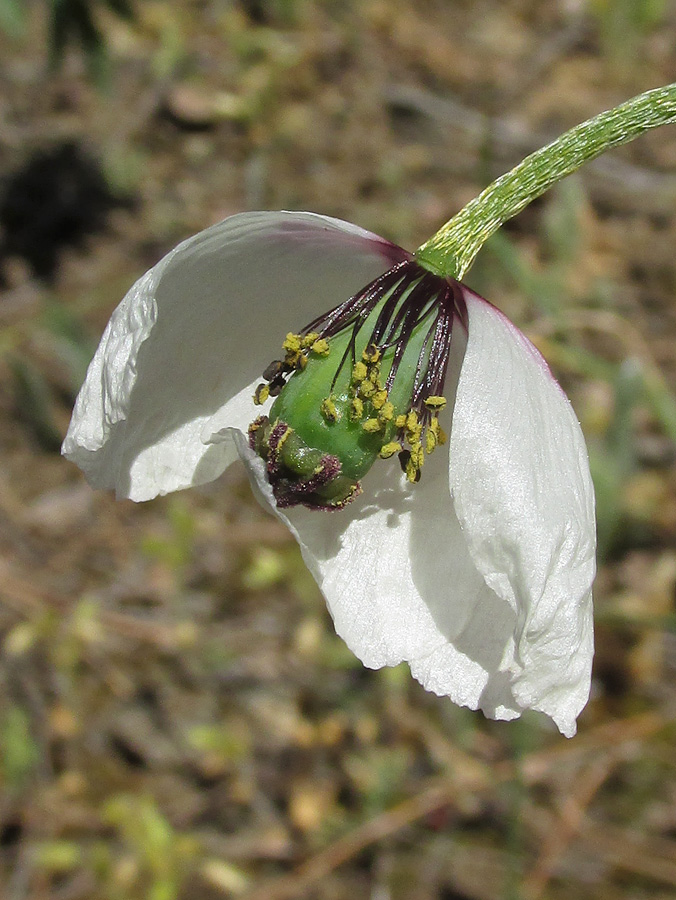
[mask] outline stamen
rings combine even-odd
[[[372,364],[379,362],[382,354],[379,348],[374,343],[370,343],[365,349],[362,354],[364,362]]]
[[[268,398],[270,394],[270,389],[268,384],[259,384],[255,390],[254,396],[253,400],[255,405],[263,405]]]
[[[374,394],[372,400],[373,407],[377,410],[381,410],[384,406],[387,401],[388,396],[387,391],[383,389],[378,389]]]
[[[386,401],[378,412],[378,419],[383,422],[389,422],[393,419],[394,415],[394,405],[390,401]]]
[[[273,397],[277,397],[281,392],[286,383],[283,377],[279,376],[269,383],[269,396]]]
[[[328,341],[323,338],[319,338],[316,340],[314,340],[310,346],[310,349],[312,353],[318,356],[328,356],[330,351],[330,347]]]
[[[302,336],[300,340],[300,344],[303,349],[307,349],[311,347],[319,338],[319,333],[315,332],[310,332]]]
[[[360,361],[356,363],[353,369],[352,376],[352,382],[358,384],[362,382],[367,378],[368,374],[368,369],[365,363]]]
[[[402,448],[400,443],[394,441],[386,444],[379,450],[379,455],[382,459],[386,459],[392,457],[396,453],[400,452]]]
[[[340,414],[333,399],[329,396],[322,401],[320,408],[322,414],[327,421],[332,422],[337,422],[340,418]]]
[[[466,328],[467,314],[462,294],[456,283],[427,271],[411,259],[398,264],[355,294],[298,332],[288,332],[283,343],[284,359],[274,361],[263,371],[264,382],[255,390],[254,403],[262,404],[270,397],[278,397],[293,378],[294,386],[271,406],[273,424],[251,425],[250,440],[268,464],[268,473],[280,506],[299,503],[316,508],[339,508],[360,492],[358,480],[377,457],[388,458],[396,454],[410,483],[419,481],[425,457],[447,440],[437,418],[446,405],[443,390],[450,356],[451,336],[456,318]],[[324,484],[322,479],[331,466],[297,471],[301,458],[322,460],[326,457],[339,458],[357,478],[351,479],[341,471]],[[339,344],[337,363],[324,363],[335,342]],[[283,450],[289,433],[293,433],[293,452]],[[316,378],[322,387],[318,397],[310,388]],[[296,447],[304,434],[303,451]],[[346,453],[335,449],[344,443]]]
[[[288,332],[282,345],[283,349],[287,351],[287,353],[298,353],[302,347],[302,340],[301,335]],[[316,336],[313,336],[312,340],[316,340]]]
[[[284,362],[280,360],[274,360],[266,367],[262,374],[262,376],[265,381],[270,382],[274,380],[283,373],[285,366]]]

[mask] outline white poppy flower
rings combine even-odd
[[[288,525],[324,595],[338,633],[366,666],[376,668],[405,661],[424,688],[497,719],[513,719],[527,708],[545,712],[568,737],[588,697],[593,649],[591,587],[595,570],[594,498],[584,441],[573,410],[538,351],[497,309],[461,284],[426,272],[408,252],[349,223],[309,213],[270,212],[235,215],[180,244],[135,284],[112,315],[79,394],[63,450],[95,487],[115,489],[118,496],[140,500],[216,479],[238,456],[243,459],[259,498]],[[271,385],[282,406],[288,384],[301,385],[299,404],[315,403],[303,368],[309,355],[314,370],[335,373],[321,407],[327,434],[337,417],[376,447],[352,472],[350,489],[331,494],[334,474],[351,466],[347,456],[325,446],[296,482],[275,470],[283,438],[252,400],[264,401]],[[260,385],[261,375],[291,328],[302,329],[286,341],[287,356],[266,374],[270,385]],[[319,342],[323,335],[350,348],[344,359]],[[341,409],[331,407],[338,373],[345,370]],[[450,433],[448,442],[429,457],[424,453],[443,441],[440,419]],[[364,475],[375,455],[389,456],[409,442],[400,459],[378,459]],[[363,348],[365,364],[358,377],[355,373]],[[325,502],[339,511],[311,509]],[[289,465],[305,459],[302,448]]]

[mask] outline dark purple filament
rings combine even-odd
[[[410,338],[418,327],[429,321],[429,327],[416,367],[411,408],[416,410],[423,425],[430,420],[431,414],[424,403],[428,397],[442,395],[449,360],[453,323],[456,316],[466,327],[466,309],[459,285],[452,279],[435,275],[411,260],[399,263],[369,284],[359,292],[307,325],[300,334],[317,333],[320,338],[328,339],[349,328],[353,329],[351,339],[334,376],[334,385],[349,356],[353,365],[356,360],[355,348],[358,335],[367,319],[381,302],[382,306],[365,346],[378,348],[381,352],[395,348],[385,387],[389,391],[393,384]]]

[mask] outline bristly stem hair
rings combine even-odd
[[[646,92],[573,128],[549,144],[530,155],[510,171],[494,181],[416,251],[415,257],[424,268],[443,276],[461,279],[485,242],[501,225],[558,182],[607,150],[628,142],[654,128],[676,122],[676,83]]]

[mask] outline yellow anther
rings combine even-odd
[[[283,349],[292,354],[298,353],[301,349],[302,343],[300,335],[297,334],[291,333],[287,333],[286,338],[282,345]]]
[[[325,339],[321,338],[314,341],[311,346],[311,352],[317,355],[322,356],[328,356],[330,351],[330,347],[328,341]]]
[[[350,417],[353,421],[357,421],[363,418],[364,410],[364,406],[363,402],[360,398],[356,397],[351,400],[351,410]]]
[[[435,445],[442,445],[446,443],[447,437],[444,431],[439,424],[438,419],[433,418],[428,427],[428,433],[434,435]]]
[[[411,410],[407,413],[405,421],[405,425],[408,430],[413,431],[418,427],[418,419],[417,414],[415,410]]]
[[[253,397],[253,401],[255,405],[262,405],[268,399],[269,395],[269,385],[260,383],[256,388]]]
[[[306,355],[302,352],[303,344],[303,340],[300,335],[289,332],[286,336],[282,346],[286,352],[285,361],[287,365],[302,371],[305,367],[307,363]]]
[[[406,463],[406,474],[407,480],[411,483],[417,483],[420,479],[421,474],[419,468],[415,464],[412,458]]]
[[[380,382],[379,371],[379,365],[377,364],[369,368],[369,373],[368,377],[370,382],[379,389],[382,389],[382,386]]]
[[[368,399],[372,397],[376,391],[376,387],[369,381],[362,381],[359,387],[359,391],[361,398]]]
[[[365,421],[362,426],[363,430],[368,433],[376,433],[382,429],[382,423],[378,419],[372,418]]]
[[[335,422],[339,420],[340,416],[339,412],[332,398],[328,397],[321,402],[320,409],[322,415],[328,422]]]
[[[446,405],[446,398],[442,396],[430,396],[425,399],[424,404],[428,409],[438,411],[443,409]]]
[[[420,445],[412,447],[410,451],[404,451],[400,456],[408,482],[417,483],[420,479],[421,474],[420,470],[424,460],[423,447]]]
[[[303,349],[307,349],[311,347],[319,338],[319,333],[315,332],[311,332],[301,338],[301,345]]]
[[[394,441],[386,444],[382,446],[379,452],[380,458],[385,459],[390,458],[401,450],[401,446],[398,442]]]
[[[376,391],[373,396],[372,402],[374,409],[378,410],[382,409],[385,404],[387,400],[387,391],[383,389]]]
[[[407,418],[405,414],[399,414],[395,419],[395,426],[397,429],[401,429],[405,428],[406,424],[406,418]]]
[[[422,425],[417,425],[413,428],[407,428],[405,433],[406,439],[409,443],[412,446],[421,444],[422,430]]]
[[[373,344],[368,345],[362,353],[362,358],[365,362],[370,363],[377,363],[381,357],[381,353],[380,349]]]
[[[355,365],[353,369],[352,376],[352,381],[359,384],[365,380],[368,374],[368,370],[366,365],[362,362],[358,361]]]
[[[437,418],[433,418],[426,431],[425,438],[426,451],[429,454],[433,452],[437,445],[444,443],[446,438],[440,426]]]
[[[378,417],[380,421],[387,422],[391,421],[394,415],[394,407],[391,402],[387,401],[378,412]]]

